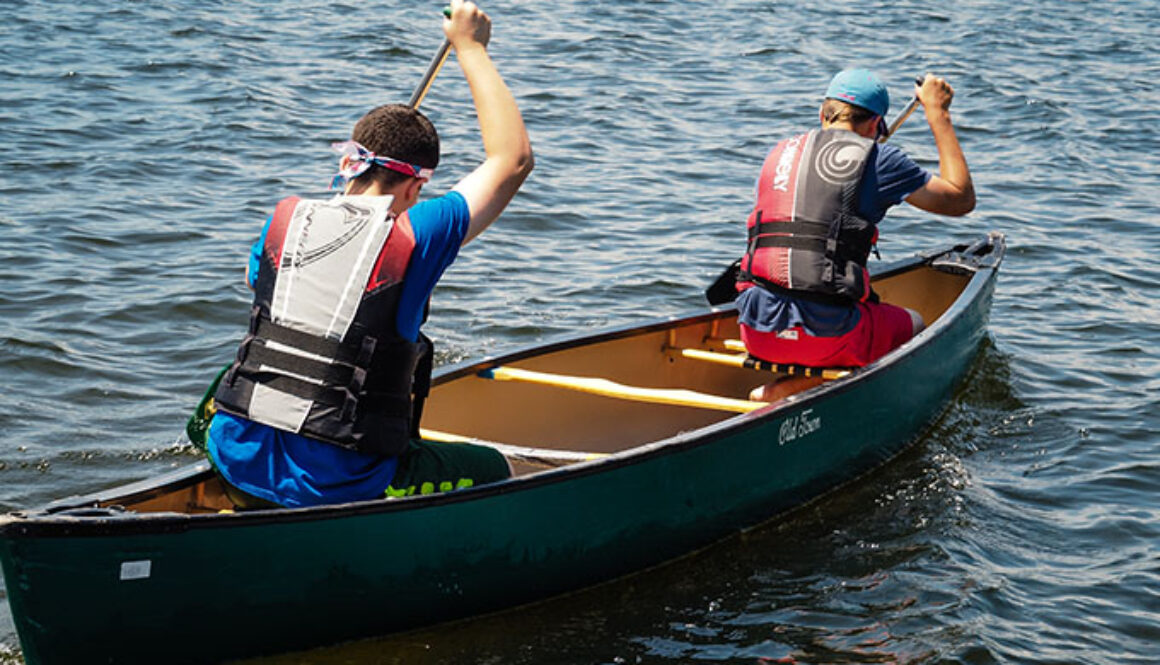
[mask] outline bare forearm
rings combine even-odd
[[[507,161],[516,166],[518,170],[530,169],[532,154],[529,138],[520,112],[512,94],[499,74],[486,49],[479,44],[457,51],[457,58],[470,87],[479,120],[482,140],[487,158]]]
[[[921,102],[939,154],[939,175],[933,178],[923,187],[911,194],[907,201],[925,210],[948,215],[965,215],[975,208],[975,195],[972,181],[965,157],[952,124],[949,108],[954,96],[954,89],[942,78],[929,74],[916,87],[916,95]]]
[[[485,161],[454,187],[467,201],[471,217],[464,243],[468,242],[489,226],[501,213],[514,196],[532,168],[533,160],[530,141],[515,99],[495,67],[486,49],[490,39],[490,19],[473,3],[462,0],[451,0],[452,17],[444,23],[445,33],[456,50],[457,58],[470,87],[481,129],[481,136],[486,155]]]
[[[944,109],[930,109],[925,112],[934,138],[939,157],[940,177],[949,184],[969,194],[973,204],[974,194],[973,185],[968,166],[951,121],[950,112]]]

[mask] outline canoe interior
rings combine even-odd
[[[139,494],[131,494],[100,502],[101,507],[119,506],[136,512],[149,513],[171,512],[193,514],[208,514],[234,510],[234,504],[226,495],[222,484],[214,474],[208,473],[197,478],[195,482],[164,485],[155,490],[146,491]]]
[[[586,393],[547,385],[492,380],[476,375],[482,364],[441,378],[432,390],[424,412],[423,427],[443,434],[547,451],[574,451],[598,454],[615,453],[706,426],[737,416],[736,412],[712,408],[653,403]],[[691,348],[725,352],[720,340],[739,338],[734,311],[727,310],[690,319],[666,328],[643,328],[593,343],[571,346],[505,363],[509,367],[577,377],[598,377],[633,387],[682,390],[745,401],[751,389],[775,378],[767,372],[682,357],[674,348]],[[947,311],[969,282],[971,275],[944,271],[918,263],[912,268],[887,274],[874,280],[874,287],[884,301],[918,310],[928,325]],[[207,474],[173,485],[158,486],[102,501],[102,506],[117,505],[136,512],[211,513],[234,508],[217,480]],[[565,460],[531,461],[526,456],[508,455],[518,476],[569,463]],[[786,382],[788,393],[807,390],[821,383],[821,379],[795,378]]]
[[[713,409],[655,404],[587,394],[535,384],[502,382],[466,375],[435,387],[424,413],[424,428],[492,441],[539,448],[614,453],[734,417],[735,413]],[[752,389],[774,378],[769,373],[684,358],[671,351],[672,347],[721,350],[715,339],[739,339],[735,313],[728,310],[717,317],[672,328],[566,349],[514,362],[508,366],[567,375],[604,378],[626,385],[654,388],[679,388],[743,401]],[[918,310],[929,323],[946,311],[962,291],[971,277],[943,272],[925,266],[874,282],[882,300]],[[804,379],[796,382],[803,390],[818,382]]]

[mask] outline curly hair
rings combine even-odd
[[[357,122],[352,132],[352,139],[376,154],[433,169],[437,167],[440,155],[439,137],[431,121],[417,110],[402,104],[389,104],[372,109]],[[354,191],[362,191],[373,182],[379,182],[382,187],[390,187],[411,176],[373,164],[368,170],[354,180]]]

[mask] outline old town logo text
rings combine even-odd
[[[822,425],[820,417],[812,416],[812,409],[808,409],[798,414],[789,418],[782,423],[779,430],[779,445],[784,445],[821,429]]]

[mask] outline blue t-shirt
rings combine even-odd
[[[860,311],[852,305],[832,305],[771,292],[758,286],[746,290],[739,295],[736,302],[739,322],[757,331],[768,332],[800,327],[810,336],[837,336],[847,333],[856,326],[860,318]],[[858,214],[875,225],[881,221],[890,207],[898,204],[929,181],[931,174],[920,167],[897,147],[889,144],[877,144],[872,148],[858,193]]]
[[[213,418],[207,440],[207,449],[218,471],[234,486],[256,497],[287,506],[308,506],[380,498],[394,477],[398,459],[359,453],[219,411]],[[468,230],[470,211],[462,195],[454,191],[442,197],[417,204],[408,211],[416,242],[405,276],[396,323],[399,333],[412,341],[417,340],[425,306],[437,282],[456,257]],[[268,219],[260,237],[251,250],[249,278],[252,286],[256,281],[259,265],[258,260],[270,221]]]

